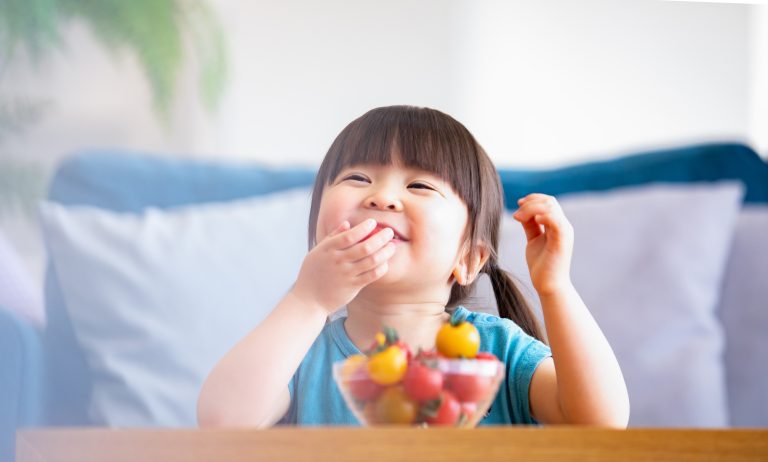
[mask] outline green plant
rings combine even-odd
[[[17,56],[21,48],[25,48],[33,62],[37,62],[51,52],[65,46],[62,30],[69,22],[79,20],[87,25],[95,37],[115,54],[126,48],[135,53],[151,86],[156,112],[164,122],[168,121],[171,104],[175,96],[174,88],[177,75],[183,62],[186,43],[198,57],[200,97],[209,110],[214,109],[222,94],[226,77],[226,55],[222,30],[213,13],[203,0],[0,0],[0,73]],[[0,116],[20,112],[29,113],[30,109],[24,102],[13,101],[0,104]],[[5,127],[12,126],[6,119]]]
[[[215,109],[224,89],[227,72],[227,60],[222,28],[204,0],[0,0],[0,142],[12,134],[17,135],[31,128],[42,118],[54,102],[33,97],[3,94],[3,76],[15,59],[25,55],[33,65],[38,65],[50,54],[66,48],[65,27],[78,20],[87,26],[95,38],[115,56],[127,51],[136,55],[151,88],[155,112],[167,128],[175,92],[175,82],[186,57],[185,52],[193,52],[197,66],[200,97],[208,111]],[[34,215],[36,204],[44,195],[50,167],[14,155],[0,160],[0,214],[15,214]]]

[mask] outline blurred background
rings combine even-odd
[[[617,353],[632,398],[631,426],[768,427],[768,372],[758,366],[768,354],[765,275],[768,269],[768,10],[766,2],[567,0],[325,0],[0,0],[0,358],[0,459],[11,458],[16,428],[54,425],[195,426],[198,388],[217,360],[273,307],[291,285],[306,252],[307,187],[333,139],[348,123],[373,107],[400,104],[434,107],[455,117],[471,130],[500,169],[507,205],[532,190],[557,195],[577,232],[573,280]],[[502,267],[527,278],[520,225],[502,225],[500,255]],[[495,309],[488,283],[474,307]]]
[[[63,158],[85,148],[121,148],[165,155],[275,164],[317,166],[334,137],[350,121],[372,107],[395,104],[427,105],[453,115],[471,130],[499,166],[555,166],[645,149],[712,140],[731,140],[747,143],[765,157],[768,141],[768,6],[753,4],[652,1],[480,1],[458,0],[325,1],[145,0],[141,1],[7,0],[0,4],[0,230],[38,288],[46,265],[33,204],[43,196],[54,166]]]

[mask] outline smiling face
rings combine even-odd
[[[400,287],[434,288],[448,288],[452,272],[458,259],[460,247],[466,236],[468,217],[467,206],[446,182],[432,173],[395,164],[389,165],[375,165],[365,164],[346,167],[324,188],[317,216],[316,237],[318,242],[325,238],[345,220],[353,226],[369,218],[375,219],[381,227],[391,227],[395,232],[396,252],[389,262],[389,269],[386,275],[373,284],[396,284]]]
[[[403,238],[397,242],[396,253],[389,262],[390,270],[378,283],[417,281],[439,281],[445,287],[450,284],[454,267],[463,281],[450,287],[450,295],[446,305],[453,306],[465,300],[472,292],[472,282],[489,257],[496,254],[503,199],[498,173],[487,155],[468,130],[453,118],[437,110],[410,106],[390,106],[371,110],[347,125],[332,143],[318,171],[313,191],[308,230],[309,249],[346,219],[354,226],[368,216],[391,226]]]

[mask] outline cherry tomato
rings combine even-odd
[[[359,374],[353,379],[346,382],[350,393],[355,399],[362,401],[366,401],[374,399],[380,395],[383,391],[384,387],[372,381],[367,375]],[[364,368],[366,366],[360,366]],[[364,369],[362,372],[366,372]]]
[[[394,424],[410,424],[414,422],[416,418],[418,410],[418,405],[406,395],[401,385],[387,388],[375,402],[375,418],[377,423]]]
[[[491,387],[494,380],[493,376],[483,376],[463,374],[447,374],[445,378],[446,389],[451,390],[460,402],[476,402],[486,397],[488,391]]]
[[[403,349],[396,345],[391,345],[382,351],[371,356],[367,363],[368,372],[373,381],[381,385],[390,385],[398,383],[403,377],[407,371],[408,361],[407,353]]]
[[[458,421],[461,414],[461,405],[454,395],[448,391],[444,391],[441,395],[438,407],[434,413],[434,415],[427,415],[425,419],[426,422],[431,425],[455,425]]]
[[[364,355],[352,355],[345,360],[340,372],[343,382],[353,397],[360,401],[367,401],[376,398],[383,391],[383,387],[373,382],[369,376],[366,363],[367,359]]]
[[[474,325],[466,321],[446,323],[439,329],[436,339],[436,347],[439,352],[449,358],[474,358],[479,349],[480,343],[480,338],[479,333]]]
[[[443,387],[443,375],[441,371],[430,367],[415,359],[409,366],[404,378],[403,385],[405,393],[414,400],[421,402],[437,399],[439,397]]]

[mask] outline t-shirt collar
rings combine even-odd
[[[344,316],[336,319],[329,324],[330,333],[334,341],[345,357],[357,354],[363,354],[351,340],[346,331],[344,323],[348,317]],[[456,307],[456,311],[464,315],[463,311],[468,311],[462,306]]]

